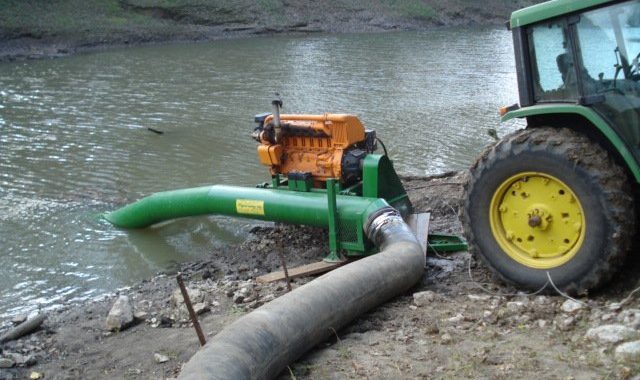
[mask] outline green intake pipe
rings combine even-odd
[[[143,228],[163,221],[183,217],[214,214],[313,226],[328,227],[329,222],[327,197],[325,193],[291,191],[218,185],[209,186],[156,193],[105,215],[106,220],[121,228]],[[365,225],[370,214],[388,205],[384,199],[337,195],[338,222],[341,224],[357,218]]]

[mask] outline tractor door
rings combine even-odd
[[[528,34],[532,70],[534,99],[535,103],[556,102],[565,102],[574,103],[578,100],[579,96],[575,66],[575,60],[569,37],[569,28],[566,19],[562,18],[538,24],[528,29]]]

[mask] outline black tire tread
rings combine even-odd
[[[470,179],[465,188],[465,202],[462,215],[462,220],[470,252],[477,257],[505,282],[513,283],[494,268],[481,252],[471,227],[469,194],[474,191],[474,185],[486,170],[490,170],[491,163],[504,159],[509,155],[527,150],[552,150],[586,169],[604,191],[605,202],[611,206],[605,212],[614,225],[613,233],[608,236],[610,251],[606,258],[592,267],[587,274],[560,289],[570,294],[581,294],[601,286],[610,279],[622,265],[630,247],[635,230],[635,211],[632,187],[626,172],[618,165],[607,151],[584,135],[568,128],[539,127],[516,131],[485,150],[471,167]]]

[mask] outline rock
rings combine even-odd
[[[490,354],[484,359],[484,363],[488,364],[489,365],[499,365],[503,364],[505,360],[504,359],[502,356],[494,354]]]
[[[509,311],[516,312],[523,310],[526,306],[526,304],[524,302],[520,301],[510,301],[512,302],[507,302],[506,306]]]
[[[584,304],[577,302],[573,300],[566,300],[561,306],[561,310],[566,313],[573,314],[579,311],[584,308]]]
[[[461,314],[459,313],[455,316],[447,319],[448,322],[454,324],[458,324],[463,321],[464,321],[465,317]]]
[[[133,310],[128,296],[120,296],[116,301],[112,307],[106,319],[106,326],[107,330],[112,331],[120,331],[125,329],[132,324],[134,320]]]
[[[204,301],[204,293],[198,289],[192,288],[187,287],[187,293],[189,297],[192,304],[200,303]],[[171,305],[176,308],[178,308],[185,303],[180,289],[179,288],[174,290],[171,297]]]
[[[615,350],[615,358],[620,362],[630,364],[636,364],[640,362],[640,341],[634,341],[621,344]]]
[[[14,325],[18,325],[26,321],[28,317],[26,316],[28,315],[20,314],[22,315],[17,315],[12,318],[12,320],[11,320]]]
[[[14,362],[16,366],[25,367],[29,367],[34,365],[38,363],[37,362],[34,356],[30,355],[24,355],[17,353],[8,353],[7,356],[10,356]]]
[[[626,325],[635,329],[640,329],[640,309],[628,309],[630,310],[625,310],[621,312],[618,316],[618,321]]]
[[[173,320],[170,318],[166,316],[161,316],[158,326],[158,327],[165,328],[169,328],[173,326]]]
[[[543,328],[547,327],[548,323],[549,322],[543,319],[539,319],[538,321],[537,319],[537,324],[539,328]]]
[[[135,320],[143,321],[147,319],[149,315],[147,312],[141,311],[137,311],[133,313]]]
[[[233,302],[236,304],[240,304],[244,302],[244,296],[240,294],[235,294],[233,297]]]
[[[438,326],[437,323],[435,323],[431,321],[425,324],[424,331],[425,333],[430,335],[434,334],[438,334],[440,331]]]
[[[636,338],[638,336],[638,332],[634,329],[623,325],[603,325],[588,330],[586,334],[587,339],[603,343],[616,343]]]
[[[418,292],[413,294],[413,301],[416,306],[421,307],[426,305],[434,301],[436,297],[436,294],[432,291],[421,291],[423,292]]]
[[[621,309],[622,305],[619,303],[615,302],[613,303],[612,303],[607,306],[609,310],[613,311],[617,311]]]
[[[459,264],[455,260],[443,259],[436,258],[431,256],[427,256],[426,263],[428,267],[432,267],[438,269],[444,273],[442,274],[447,274],[453,272]]]
[[[171,297],[170,302],[174,310],[170,313],[174,320],[179,321],[186,321],[190,318],[188,310],[180,289],[179,288],[174,290]],[[194,308],[194,312],[197,309],[196,313],[199,314],[209,310],[205,300],[205,293],[199,289],[187,287],[187,292],[190,300]]]
[[[604,321],[609,321],[615,318],[616,316],[616,314],[614,313],[606,313],[601,316],[601,320]]]
[[[157,363],[164,363],[169,361],[170,360],[168,356],[162,354],[156,353],[154,353],[154,358]]]
[[[445,333],[441,335],[441,340],[442,344],[448,344],[452,342],[452,340],[453,340],[451,335],[447,333]]]
[[[212,278],[213,278],[213,274],[210,270],[206,269],[205,269],[202,274],[202,279],[205,280]]]
[[[472,301],[488,301],[491,297],[492,296],[486,295],[479,295],[469,294],[467,297]]]
[[[572,329],[576,322],[576,318],[572,316],[568,316],[570,317],[563,318],[559,318],[556,322],[558,328],[562,331],[568,331]]]
[[[199,315],[210,310],[209,306],[206,303],[202,302],[203,303],[198,303],[194,305],[193,306],[194,312],[198,315]]]
[[[276,298],[275,295],[272,294],[268,294],[261,298],[261,300],[263,303],[267,303],[272,301]]]
[[[14,366],[15,364],[15,363],[12,359],[8,358],[0,358],[0,368],[10,368]]]
[[[38,380],[44,378],[44,374],[39,372],[34,371],[30,373],[29,379],[32,380]]]
[[[47,317],[46,314],[39,314],[34,317],[16,326],[0,336],[0,343],[8,342],[9,341],[18,339],[22,337],[31,333],[36,330],[40,327]]]
[[[534,303],[541,306],[543,305],[547,305],[550,301],[549,297],[545,296],[538,296],[534,298]]]

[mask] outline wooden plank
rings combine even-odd
[[[430,217],[430,213],[418,213],[409,215],[407,223],[420,243],[423,249],[423,252],[427,253],[428,237],[428,233]]]
[[[347,262],[329,263],[323,261],[288,269],[289,279],[310,276],[327,272],[337,268],[346,263]],[[259,283],[266,283],[278,281],[285,279],[284,271],[278,271],[257,277],[256,280]]]

